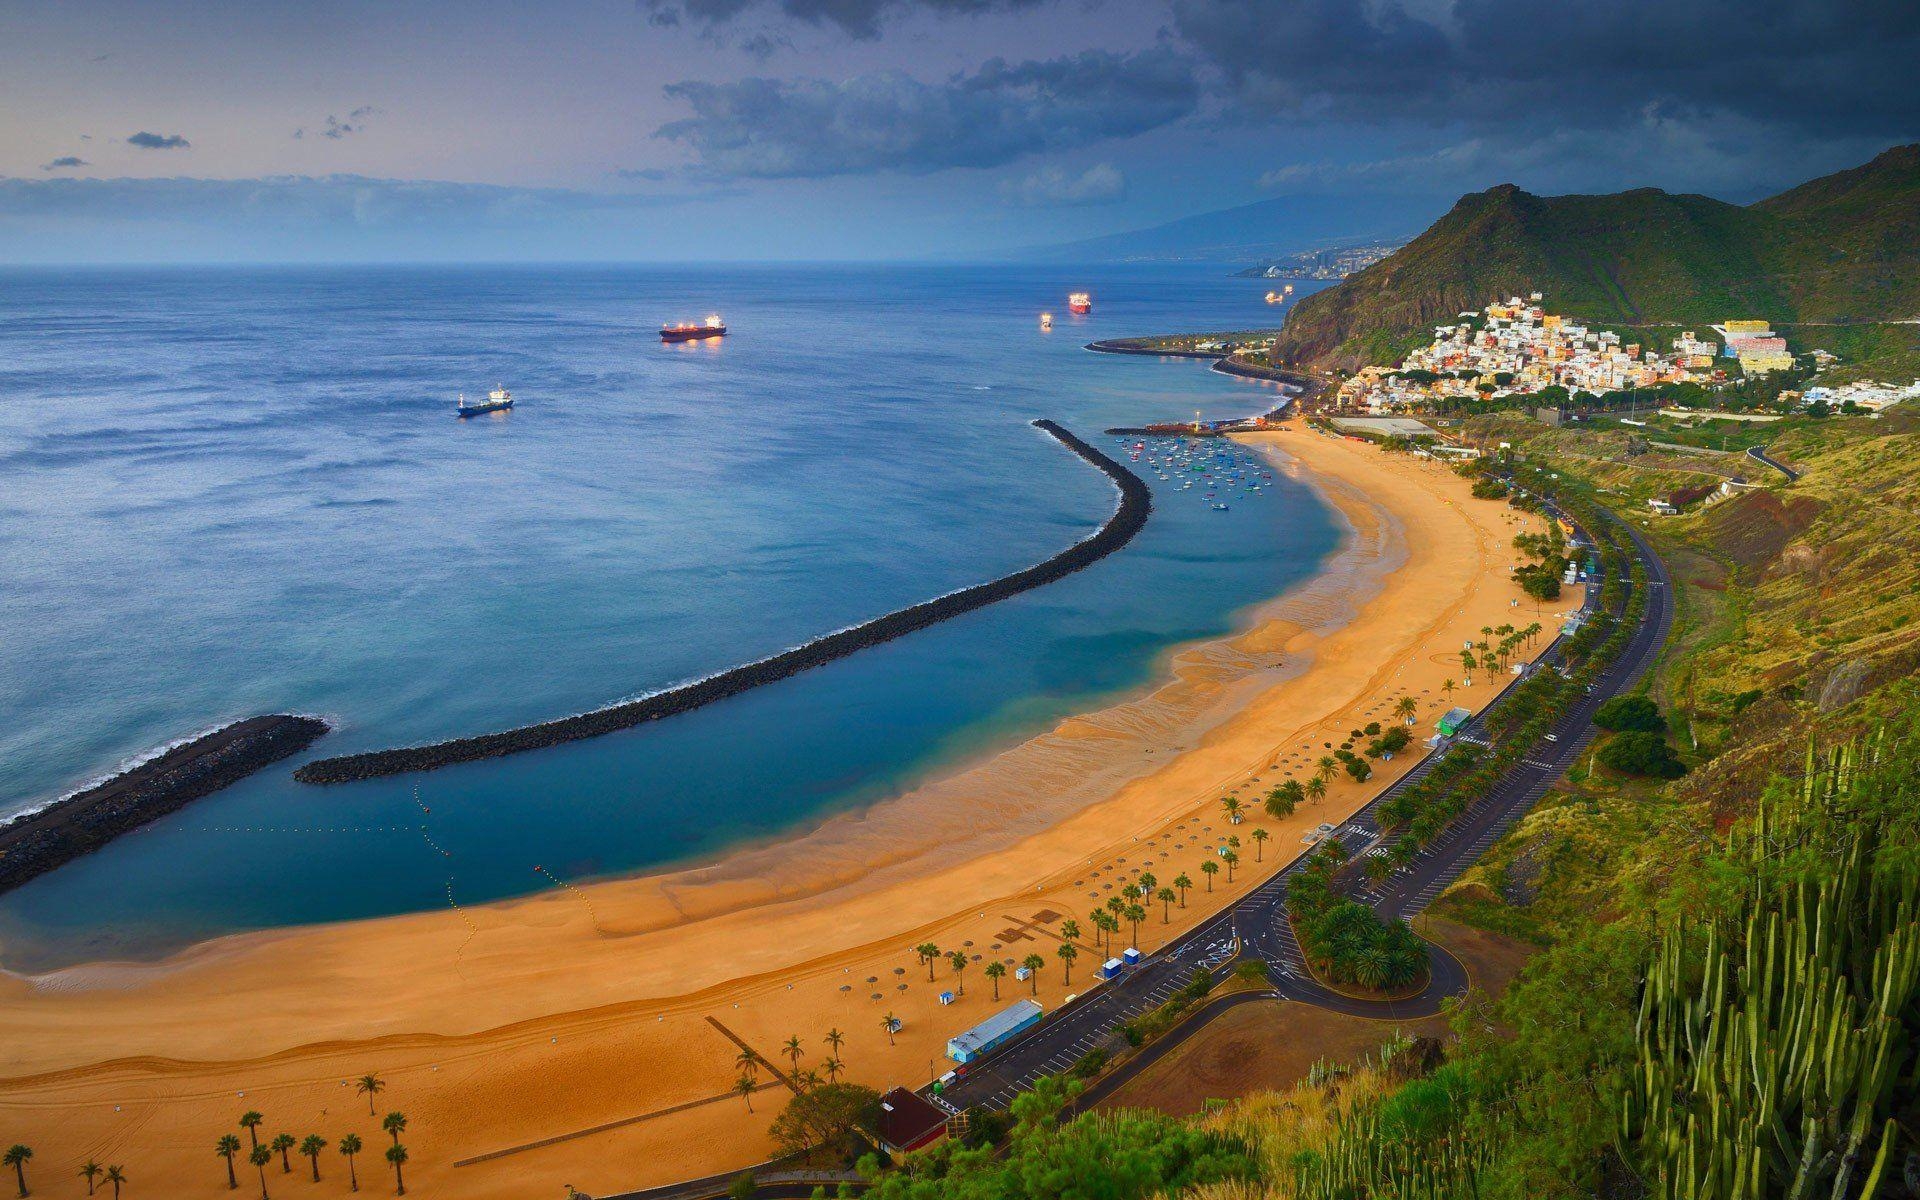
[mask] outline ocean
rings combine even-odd
[[[473,903],[706,858],[868,804],[1147,685],[1170,646],[1227,632],[1245,609],[1311,574],[1338,542],[1335,518],[1303,487],[1285,479],[1223,512],[1157,477],[1155,516],[1127,549],[1061,582],[707,709],[592,741],[429,773],[320,789],[293,782],[290,771],[309,758],[460,736],[578,712],[706,674],[1042,559],[1099,526],[1116,500],[1104,477],[1028,423],[1049,416],[1118,457],[1109,425],[1266,411],[1277,391],[1182,363],[1085,352],[1094,337],[1273,324],[1264,283],[1215,266],[919,266],[9,269],[0,283],[0,818],[41,806],[165,744],[257,712],[315,713],[337,725],[314,748],[0,897],[0,967],[31,970],[101,958],[149,958],[223,933]],[[657,324],[720,311],[733,331],[720,343],[663,346]],[[501,383],[516,395],[513,411],[458,421],[452,406]],[[1066,313],[1068,289],[1094,292],[1091,316]]]

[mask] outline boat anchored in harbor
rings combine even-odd
[[[719,314],[709,315],[702,323],[681,322],[660,327],[660,337],[663,342],[673,343],[720,338],[726,335],[727,327]]]
[[[1092,308],[1090,293],[1084,292],[1075,292],[1070,294],[1068,299],[1070,311],[1077,315],[1084,315],[1090,313]]]
[[[495,411],[511,409],[514,403],[511,393],[503,386],[499,386],[489,392],[487,399],[483,402],[468,403],[463,393],[458,399],[456,411],[458,417],[465,418]]]

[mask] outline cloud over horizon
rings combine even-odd
[[[877,72],[845,80],[748,78],[730,83],[685,81],[668,85],[665,93],[692,106],[694,116],[662,125],[654,136],[688,146],[702,172],[740,178],[816,178],[875,171],[925,173],[956,167],[993,167],[1042,151],[1076,148],[1161,127],[1191,114],[1199,102],[1199,85],[1188,63],[1170,51],[1150,50],[1127,56],[1099,51],[1042,61],[987,60],[977,71],[929,84],[898,71]]]
[[[44,172],[83,167],[91,164],[76,156],[69,155],[56,158],[43,165],[40,169]]]
[[[190,148],[191,144],[185,137],[177,134],[163,135],[141,130],[126,139],[127,144],[144,149],[158,150]]]

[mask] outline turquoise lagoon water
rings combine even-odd
[[[1155,418],[1264,412],[1276,392],[1187,364],[1087,353],[1092,337],[1271,323],[1264,284],[1212,267],[925,267],[17,270],[0,277],[0,817],[46,803],[146,751],[241,716],[277,710],[323,714],[338,725],[311,756],[471,734],[583,710],[732,665],[1043,558],[1105,520],[1115,493],[1099,474],[1026,423],[1047,415],[1112,450],[1101,428]],[[694,714],[588,742],[416,776],[320,789],[292,782],[292,759],[0,898],[0,965],[22,970],[103,957],[150,957],[223,932],[415,910],[522,894],[568,881],[694,860],[888,797],[945,768],[1144,685],[1169,645],[1227,631],[1237,612],[1310,574],[1338,541],[1332,516],[1289,481],[1225,513],[1152,478],[1157,513],[1129,548],[1068,580]],[[735,332],[719,345],[663,347],[654,324],[720,310]],[[502,381],[516,392],[513,412],[459,422],[451,405]],[[1096,293],[1090,318],[1064,312],[1070,287]]]

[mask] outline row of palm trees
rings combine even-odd
[[[96,1185],[103,1182],[112,1186],[114,1197],[119,1198],[122,1188],[130,1181],[122,1166],[116,1165],[104,1166],[90,1159],[77,1173],[87,1181],[87,1195],[96,1195]],[[31,1194],[25,1172],[26,1165],[34,1156],[33,1148],[17,1142],[0,1155],[0,1163],[14,1170],[19,1196],[26,1197]]]
[[[262,1113],[250,1110],[242,1114],[237,1123],[246,1132],[245,1161],[257,1170],[262,1200],[270,1200],[267,1168],[278,1155],[284,1174],[292,1174],[291,1154],[296,1150],[309,1161],[312,1182],[321,1182],[320,1159],[332,1144],[322,1135],[309,1134],[302,1139],[283,1132],[262,1143],[259,1132],[265,1118]],[[399,1136],[408,1128],[408,1117],[395,1110],[381,1119],[381,1129],[390,1135],[392,1144],[384,1150],[384,1158],[394,1171],[397,1195],[406,1195],[403,1169],[411,1155]],[[237,1190],[240,1186],[236,1165],[244,1146],[237,1135],[227,1132],[216,1141],[215,1154],[225,1162],[229,1190]],[[350,1190],[358,1192],[356,1158],[365,1148],[360,1136],[350,1132],[339,1139],[336,1150],[345,1158],[349,1170]],[[374,1099],[387,1085],[376,1075],[368,1074],[356,1081],[356,1092],[368,1097],[370,1115],[375,1115]]]

